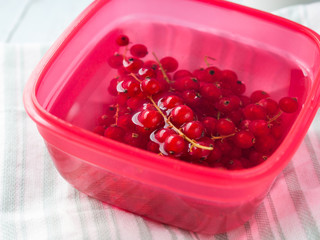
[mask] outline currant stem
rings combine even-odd
[[[161,71],[166,81],[166,82],[170,84],[170,81],[162,65],[160,61],[154,52],[152,52],[153,55],[160,68]]]
[[[176,132],[186,140],[190,143],[192,144],[191,150],[194,146],[195,147],[207,150],[213,150],[213,147],[209,147],[198,144],[195,140],[191,139],[184,134],[181,130],[174,126],[171,122],[158,106],[154,101],[151,96],[148,96],[148,98],[157,110],[163,117],[165,119],[166,123],[168,123],[171,129],[172,129]]]
[[[236,133],[231,133],[233,134],[218,136],[212,136],[211,139],[214,140],[222,139],[234,136],[235,134]]]
[[[204,59],[205,62],[208,68],[210,65],[211,65],[208,60],[208,59],[212,60],[216,60],[216,59],[209,56],[205,56]]]
[[[119,104],[116,104],[116,108],[115,119],[115,125],[119,124],[118,123],[119,113]]]
[[[270,123],[276,120],[281,116],[283,112],[281,111],[279,111],[279,113],[268,120],[268,123]]]

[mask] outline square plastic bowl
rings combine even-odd
[[[24,97],[25,108],[29,115],[36,123],[58,171],[75,188],[94,198],[150,219],[192,231],[210,234],[227,231],[243,224],[253,215],[257,207],[265,197],[277,176],[286,166],[301,143],[319,107],[319,76],[320,54],[319,36],[314,32],[300,25],[273,15],[224,1],[204,0],[109,0],[100,0],[93,3],[79,16],[53,45],[33,72],[25,88]],[[262,89],[268,92],[275,98],[286,95],[298,97],[301,109],[290,121],[286,136],[272,156],[262,164],[250,169],[234,171],[225,171],[194,165],[185,162],[167,158],[111,140],[93,133],[92,130],[96,120],[111,99],[106,88],[114,75],[107,63],[107,57],[118,50],[114,40],[119,33],[126,33],[134,43],[143,43],[159,55],[175,55],[182,67],[198,66],[204,54],[215,57],[218,68],[233,69],[247,86],[247,93],[256,89]]]

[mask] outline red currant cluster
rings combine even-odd
[[[296,112],[299,106],[296,98],[284,97],[278,101],[273,100],[267,92],[260,90],[255,91],[249,96],[244,95],[247,86],[237,78],[237,74],[230,70],[222,70],[210,64],[211,57],[205,57],[206,67],[192,70],[178,69],[178,61],[170,55],[159,59],[154,52],[152,60],[141,60],[149,54],[146,46],[142,44],[131,44],[127,35],[120,35],[116,40],[116,44],[123,50],[122,54],[116,53],[108,58],[108,64],[117,71],[117,76],[111,80],[108,89],[109,93],[115,97],[114,101],[100,118],[99,123],[94,132],[115,140],[119,141],[166,156],[177,158],[189,162],[208,166],[234,170],[252,167],[266,160],[279,144],[283,136],[284,123],[283,114]]]

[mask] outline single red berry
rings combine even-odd
[[[105,129],[104,136],[108,138],[115,139],[113,140],[121,141],[123,138],[125,134],[125,130],[120,127],[119,127],[115,125],[112,125],[110,126]]]
[[[208,155],[207,160],[208,162],[212,164],[216,162],[221,159],[222,156],[222,152],[219,147],[215,144],[213,146],[213,150],[210,151],[212,152]]]
[[[270,129],[271,127],[269,123],[265,120],[252,120],[249,124],[249,130],[252,132],[254,136],[264,136],[269,134],[270,133]]]
[[[149,61],[145,61],[143,66],[144,68],[148,68],[154,70],[154,71],[158,70],[159,66],[157,62],[152,60],[147,60]]]
[[[222,72],[219,68],[214,66],[209,66],[211,67],[208,67],[204,70],[208,73],[207,78],[204,79],[204,81],[208,82],[212,82],[212,83],[220,81],[222,76]]]
[[[225,167],[230,170],[239,170],[244,169],[244,167],[241,160],[237,159],[232,159],[230,160],[225,162]]]
[[[281,124],[272,124],[271,130],[271,134],[274,138],[279,139],[283,137],[284,133],[284,129],[285,129],[283,125]]]
[[[210,136],[214,135],[216,133],[216,129],[217,119],[213,117],[204,117],[201,122],[202,122],[203,125],[205,129],[205,132]]]
[[[201,68],[194,70],[192,73],[193,76],[198,79],[199,82],[210,82],[210,75],[204,68]]]
[[[257,137],[255,142],[254,147],[256,150],[257,151],[261,153],[267,154],[272,153],[276,146],[276,139],[270,134],[265,136],[259,137]]]
[[[244,95],[240,95],[239,97],[241,101],[241,107],[244,107],[250,104],[251,102],[250,98],[249,97]]]
[[[200,93],[192,89],[187,90],[183,91],[182,96],[183,99],[186,104],[192,107],[195,107],[201,104],[201,97]]]
[[[173,88],[178,91],[190,90],[191,89],[198,90],[200,85],[197,79],[193,77],[190,77],[186,76],[188,77],[183,77],[179,78],[172,83]]]
[[[163,68],[166,72],[175,72],[173,71],[177,70],[178,66],[179,65],[177,60],[175,58],[169,56],[162,58],[160,61],[161,64]]]
[[[145,139],[143,135],[136,132],[135,132],[130,131],[126,132],[123,139],[124,143],[125,143],[132,146],[138,147],[142,147],[144,145]]]
[[[228,97],[223,97],[217,102],[216,107],[219,111],[226,113],[230,112],[240,107],[241,101],[239,97],[233,95]]]
[[[249,126],[252,120],[245,119],[241,121],[239,128],[242,130],[249,130]]]
[[[117,120],[117,126],[118,126],[126,130],[133,130],[135,126],[132,120],[132,115],[130,114],[125,114],[120,116],[119,116]]]
[[[138,95],[141,91],[140,87],[140,83],[134,79],[132,78],[127,78],[127,79],[123,81],[120,83],[122,88],[119,87],[116,89],[121,90],[119,91],[120,93],[123,89],[123,92],[129,96],[129,97],[133,97]]]
[[[173,135],[168,136],[164,142],[163,147],[163,148],[166,153],[167,154],[175,157],[179,157],[180,156],[185,152],[187,145],[185,141],[182,136],[175,134],[171,134]]]
[[[200,93],[202,97],[208,100],[213,101],[217,101],[221,96],[221,91],[217,85],[213,83],[205,83],[200,86]]]
[[[154,78],[156,77],[156,73],[155,70],[154,70],[151,68],[145,67],[143,67],[138,70],[138,74],[141,79],[150,78]]]
[[[235,125],[230,119],[224,118],[222,118],[218,120],[217,119],[216,130],[219,134],[223,136],[225,135],[229,135],[235,132]]]
[[[163,74],[161,71],[157,71],[156,74],[156,78],[159,82],[161,86],[161,90],[165,92],[169,92],[170,90],[170,84],[168,83],[172,81],[171,80],[171,75],[167,73],[165,78]],[[169,79],[169,82],[168,81]]]
[[[261,99],[258,103],[260,106],[264,107],[268,116],[272,116],[276,115],[279,111],[279,107],[277,102],[274,100],[270,98],[263,98],[265,99]]]
[[[206,160],[210,154],[212,150],[210,150],[202,148],[196,146],[192,146],[189,148],[189,152],[188,152],[192,159],[202,161]],[[205,137],[197,141],[198,144],[202,146],[208,147],[212,147],[212,149],[214,145],[213,140],[210,139]]]
[[[141,58],[145,57],[148,53],[147,47],[145,45],[141,44],[135,44],[131,46],[130,51],[130,52],[133,57]]]
[[[142,105],[141,109],[144,110],[157,110],[153,104],[148,102],[144,102]]]
[[[162,124],[164,120],[162,115],[156,110],[144,110],[140,112],[138,116],[138,121],[142,124],[144,128],[150,129],[154,129],[158,127]]]
[[[118,69],[122,67],[123,65],[123,56],[119,54],[117,54],[110,56],[108,59],[108,63],[110,66],[111,67],[115,69]]]
[[[191,108],[185,105],[180,105],[175,107],[174,107],[172,111],[171,110],[170,120],[175,124],[179,126],[180,126],[185,123],[192,121],[193,121],[194,117],[194,114]]]
[[[253,146],[255,142],[255,138],[253,134],[249,131],[243,130],[241,130],[237,132],[233,138],[235,145],[241,148],[245,149],[249,148]]]
[[[112,122],[113,124],[115,120],[114,115],[106,114],[101,115],[98,119],[98,124],[102,126],[106,127],[112,124]]]
[[[188,137],[196,140],[203,137],[204,135],[204,128],[203,124],[199,121],[192,121],[187,123],[182,126],[182,132]]]
[[[216,140],[215,143],[217,146],[221,151],[223,156],[227,156],[231,152],[234,147],[234,143],[228,138],[223,138],[225,139]]]
[[[162,103],[163,107],[167,109],[171,109],[175,107],[183,104],[183,102],[181,98],[175,95],[170,95],[166,97],[162,100]]]
[[[138,58],[129,58],[127,59],[123,59],[123,65],[126,70],[127,71],[131,73],[137,73],[139,70],[143,65],[143,61]]]
[[[254,150],[251,150],[248,157],[249,163],[249,167],[257,166],[258,165],[264,162],[268,159],[268,156]]]
[[[151,141],[148,141],[146,149],[149,151],[156,153],[159,153],[159,144],[155,142],[150,140]]]
[[[142,92],[146,94],[147,95],[153,95],[159,93],[161,89],[160,83],[154,78],[147,78],[141,82],[141,88]]]
[[[224,88],[231,88],[232,85],[235,85],[238,79],[238,77],[236,73],[234,71],[226,69],[227,70],[222,70],[221,75],[221,80],[223,89]]]
[[[169,128],[162,128],[158,130],[154,135],[154,139],[160,143],[163,143],[167,137],[171,135],[175,134],[177,133],[173,130]]]
[[[174,73],[173,78],[173,80],[176,80],[183,77],[193,77],[192,73],[188,70],[183,69],[179,69],[181,70],[178,70]]]
[[[119,91],[116,97],[116,102],[118,105],[119,106],[125,107],[123,106],[125,106],[127,101],[129,97],[126,93],[126,90],[125,90],[122,92]]]
[[[232,111],[225,116],[230,119],[234,124],[238,126],[241,122],[243,119],[243,112],[241,108],[239,108],[237,109]]]
[[[266,119],[266,110],[261,106],[257,104],[250,104],[243,108],[244,117],[247,119],[252,120],[262,119]]]
[[[288,113],[293,113],[297,111],[299,107],[299,105],[297,99],[298,98],[290,97],[283,97],[279,102],[279,106],[282,111]]]
[[[118,93],[117,89],[117,85],[119,81],[119,78],[117,77],[112,79],[111,80],[108,86],[108,91],[112,96],[116,96]]]
[[[130,75],[130,72],[126,70],[126,68],[122,65],[123,66],[117,69],[117,72],[120,77],[124,77],[128,75],[129,73]]]
[[[142,107],[146,100],[145,99],[145,98],[138,95],[136,96],[134,96],[127,99],[126,103],[127,107],[128,107],[132,110],[135,111],[140,110],[138,109]]]
[[[246,86],[242,81],[238,80],[231,86],[231,88],[232,92],[237,95],[239,95],[243,94],[246,90]]]
[[[250,96],[251,101],[252,103],[256,103],[263,99],[268,98],[271,96],[266,92],[262,90],[257,90],[253,92],[252,93]]]
[[[119,35],[116,39],[116,41],[117,45],[121,46],[125,46],[129,44],[129,40],[128,36],[124,35]]]
[[[96,126],[93,130],[94,133],[98,134],[103,136],[104,135],[105,127],[101,125],[97,125],[99,126]]]

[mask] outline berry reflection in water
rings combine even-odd
[[[115,42],[123,53],[116,53],[107,59],[108,63],[115,71],[115,77],[111,81],[108,89],[109,93],[115,96],[115,101],[110,105],[110,109],[99,118],[99,125],[92,131],[96,133],[115,140],[165,156],[179,159],[183,161],[215,168],[234,170],[238,170],[255,166],[267,160],[279,144],[284,135],[283,128],[286,123],[282,115],[298,112],[299,104],[297,98],[285,96],[278,101],[274,100],[268,93],[262,90],[257,90],[249,95],[245,95],[246,87],[233,70],[223,70],[209,64],[210,57],[205,57],[204,62],[207,67],[192,69],[179,69],[179,62],[173,56],[165,56],[159,59],[156,53],[150,53],[148,48],[143,44],[131,43],[128,36],[121,35],[116,38]],[[143,59],[150,56],[148,60]]]

